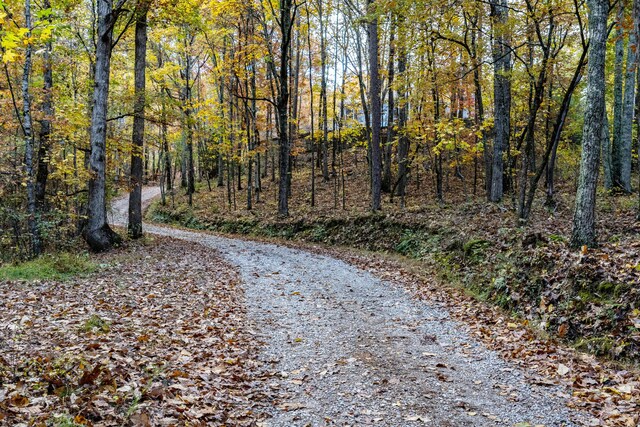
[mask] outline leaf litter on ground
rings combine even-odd
[[[245,316],[242,288],[236,271],[213,251],[196,244],[170,239],[155,237],[146,243],[135,242],[123,249],[97,256],[108,267],[90,276],[61,282],[48,280],[37,282],[3,281],[0,285],[4,297],[0,309],[0,425],[160,426],[165,425],[255,425],[262,419],[269,397],[263,386],[265,373],[255,356],[260,344],[253,339],[250,325]]]

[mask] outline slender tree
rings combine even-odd
[[[41,126],[39,136],[38,160],[35,189],[37,208],[41,213],[45,210],[46,188],[49,172],[49,158],[51,139],[53,111],[53,61],[52,52],[53,44],[50,38],[46,42],[43,55],[43,99],[41,108],[43,117],[40,122]],[[44,0],[43,5],[44,11],[49,11],[51,7],[50,0]],[[50,12],[46,20],[48,25],[52,25],[52,20]]]
[[[571,242],[572,247],[579,247],[583,245],[591,246],[596,244],[595,216],[596,192],[603,122],[605,107],[605,64],[607,29],[607,18],[609,10],[609,0],[588,0],[590,45],[588,56],[587,86],[586,93],[587,99],[583,132],[582,151]]]
[[[409,171],[409,154],[410,144],[407,127],[409,110],[408,97],[407,78],[406,74],[407,68],[407,52],[406,39],[404,25],[405,19],[401,15],[398,19],[399,42],[398,63],[398,76],[395,80],[400,82],[398,89],[399,97],[398,104],[398,131],[399,135],[398,146],[398,166],[397,193],[401,200],[401,206],[405,207],[405,200]]]
[[[503,177],[504,173],[504,161],[503,156],[509,146],[511,103],[511,49],[507,32],[508,10],[507,0],[497,0],[491,2],[491,12],[493,31],[493,51],[492,49],[494,68],[494,139],[492,159],[492,172],[490,201],[497,202],[501,201],[503,197],[504,185]]]
[[[620,187],[621,183],[620,181],[624,154],[621,140],[622,134],[623,87],[624,51],[624,39],[625,35],[624,26],[624,1],[620,0],[618,6],[616,17],[616,31],[614,53],[615,51],[614,64],[614,87],[613,126],[612,143],[610,149],[604,154],[611,157],[611,177],[605,177],[605,185],[610,183],[610,188],[616,187]]]
[[[370,143],[371,161],[371,209],[376,211],[381,209],[381,167],[381,102],[380,87],[379,64],[378,15],[375,0],[367,0],[368,26],[368,46],[369,68],[369,95],[371,107],[371,139]]]
[[[278,118],[279,160],[278,216],[285,217],[289,215],[289,209],[290,165],[291,147],[289,131],[289,66],[292,29],[297,8],[294,4],[294,0],[281,0],[279,10],[280,17],[278,23],[281,37],[280,46],[280,60],[278,76],[278,86],[276,106]]]
[[[624,77],[624,91],[622,103],[622,117],[618,153],[620,157],[619,169],[617,171],[616,182],[618,187],[626,193],[632,193],[631,182],[632,144],[632,133],[635,103],[636,72],[638,56],[638,35],[634,25],[629,31],[626,63]],[[637,5],[638,0],[634,0],[634,9],[637,14]],[[633,19],[637,22],[640,18],[636,15]]]
[[[31,107],[30,79],[32,68],[32,53],[33,49],[31,43],[27,43],[25,51],[25,56],[22,79],[23,115],[22,126],[23,126],[25,146],[25,166],[27,178],[27,203],[28,225],[31,236],[32,253],[36,256],[41,254],[42,250],[37,209],[36,188],[34,177],[34,147],[35,143],[33,131],[33,121]],[[30,0],[25,0],[24,10],[25,18],[25,25],[29,36],[32,29],[32,17],[31,4]]]
[[[145,89],[147,34],[147,14],[149,3],[145,0],[141,0],[137,6],[136,14],[135,35],[134,80],[135,93],[134,98],[134,113],[132,137],[132,146],[130,184],[128,233],[133,238],[140,238],[142,234],[142,205],[143,163],[143,156],[145,121]]]

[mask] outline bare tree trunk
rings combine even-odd
[[[25,60],[23,69],[22,84],[23,108],[23,125],[25,145],[25,165],[27,177],[27,202],[28,224],[29,231],[31,235],[31,251],[34,256],[38,256],[42,251],[42,247],[39,229],[37,208],[36,191],[34,179],[34,148],[35,142],[33,132],[33,123],[31,111],[31,96],[29,88],[32,65],[32,45],[28,43],[25,49]],[[28,32],[26,36],[30,36],[32,26],[31,15],[31,4],[30,0],[25,0],[24,13],[25,11],[25,25]]]
[[[318,17],[320,25],[320,45],[321,67],[321,91],[320,95],[321,111],[320,115],[322,122],[322,143],[321,147],[322,157],[322,169],[323,181],[328,182],[330,178],[329,176],[328,163],[328,122],[327,99],[327,79],[326,75],[327,63],[325,18],[323,11],[323,0],[318,0],[317,5]]]
[[[193,195],[195,192],[195,170],[194,161],[193,138],[193,126],[192,85],[191,79],[192,67],[192,63],[191,48],[195,40],[195,36],[190,34],[185,34],[185,67],[183,71],[184,86],[183,101],[184,117],[186,128],[186,157],[185,162],[187,191],[189,207],[193,202]]]
[[[622,117],[620,141],[620,147],[619,151],[621,156],[619,174],[617,185],[626,193],[630,194],[632,191],[631,180],[632,158],[632,132],[633,128],[636,74],[638,54],[638,35],[635,28],[632,27],[629,32],[627,55],[624,79],[624,91],[622,109]],[[634,0],[634,9],[637,14],[638,11],[638,0]],[[634,18],[634,24],[639,19],[637,15]]]
[[[394,137],[394,111],[395,107],[394,98],[394,92],[395,64],[395,18],[391,17],[392,21],[390,25],[389,44],[388,73],[388,93],[387,134],[386,143],[383,150],[383,162],[384,166],[381,185],[382,189],[385,193],[390,193],[392,189],[392,169],[391,165],[392,161],[392,149]]]
[[[640,153],[640,57],[638,57],[638,68],[636,71],[636,86],[635,113],[636,129],[638,130],[636,136],[636,145],[637,153]],[[634,27],[638,41],[640,42],[640,1],[636,0],[634,2]],[[640,221],[640,181],[638,187],[638,206],[637,217]],[[640,176],[640,158],[639,161],[638,170]]]
[[[587,97],[583,135],[583,143],[580,170],[573,223],[571,244],[574,248],[584,245],[596,245],[595,214],[596,194],[599,160],[605,104],[605,64],[607,29],[607,17],[609,9],[609,0],[588,0],[590,43],[588,58],[588,80],[586,92]]]
[[[406,43],[401,39],[399,44],[400,50],[398,61],[398,72],[402,80],[402,84],[399,90],[399,111],[398,124],[400,136],[398,146],[398,174],[397,193],[401,198],[401,206],[405,208],[406,187],[407,187],[409,171],[409,160],[408,156],[410,148],[410,144],[407,126],[409,109],[407,91],[407,81],[406,70],[407,58]],[[405,32],[400,23],[400,31]],[[401,18],[403,23],[405,18]]]
[[[147,30],[147,17],[148,3],[140,3],[138,6],[135,29],[134,85],[135,89],[134,112],[132,139],[131,172],[130,177],[129,212],[128,231],[129,235],[135,239],[142,237],[142,206],[143,156],[145,121],[145,82],[146,60]]]
[[[279,25],[281,34],[280,51],[280,65],[279,70],[277,106],[279,135],[279,180],[278,203],[278,216],[285,217],[289,215],[289,207],[288,203],[290,180],[290,172],[289,163],[291,152],[290,140],[288,131],[289,125],[289,113],[288,109],[289,101],[289,57],[291,41],[292,19],[293,5],[293,0],[281,0],[280,5],[280,18]]]
[[[106,211],[106,145],[107,115],[111,56],[113,45],[113,28],[120,12],[119,7],[115,10],[113,9],[112,0],[97,0],[98,14],[98,20],[96,46],[95,77],[90,134],[90,141],[91,147],[89,161],[89,171],[91,175],[89,183],[88,220],[83,236],[93,251],[104,251],[121,242],[120,237],[108,226]]]
[[[381,148],[380,144],[381,122],[381,109],[380,86],[378,47],[379,43],[378,36],[378,18],[375,10],[374,0],[367,0],[368,12],[373,15],[368,23],[369,75],[370,73],[369,92],[371,107],[371,127],[372,131],[371,144],[371,206],[372,210],[376,211],[381,209]]]
[[[491,3],[491,12],[494,35],[493,51],[494,69],[494,122],[495,134],[492,161],[492,179],[490,201],[497,202],[502,201],[504,189],[503,177],[504,173],[504,166],[503,153],[508,151],[510,132],[511,86],[510,78],[511,64],[511,54],[507,32],[508,10],[507,0],[497,0]]]
[[[53,66],[52,55],[52,43],[49,39],[45,46],[43,58],[43,92],[42,112],[44,116],[41,122],[41,128],[39,136],[38,162],[35,189],[35,193],[37,208],[41,214],[45,209],[46,187],[48,179],[48,174],[50,139],[52,128],[51,120],[53,116],[53,75],[52,70]],[[50,0],[44,0],[42,8],[47,9],[51,7]],[[51,24],[51,18],[48,18],[48,23]]]
[[[616,17],[616,34],[614,66],[614,81],[613,138],[611,148],[611,168],[612,175],[611,180],[613,187],[621,187],[622,165],[624,156],[621,137],[622,137],[623,99],[623,88],[624,84],[623,80],[624,58],[624,1],[618,2],[618,9]]]
[[[309,83],[310,103],[309,101],[310,108],[309,112],[310,116],[310,129],[311,151],[311,207],[315,206],[316,186],[315,175],[316,172],[315,167],[315,154],[316,150],[315,143],[315,138],[314,101],[313,78],[313,57],[311,40],[310,23],[310,15],[307,7],[307,24],[308,28],[307,35],[309,67]]]

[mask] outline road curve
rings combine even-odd
[[[451,320],[445,310],[411,298],[406,291],[340,260],[278,245],[254,242],[145,224],[145,232],[197,242],[218,251],[241,271],[249,317],[256,326],[258,339],[265,343],[261,359],[278,373],[268,384],[278,398],[265,425],[274,427],[309,426],[510,426],[517,425],[572,426],[581,424],[567,408],[558,388],[532,385],[526,382],[524,372],[503,360],[467,334],[462,326]],[[109,218],[117,225],[126,225],[127,198],[115,200]],[[148,203],[160,193],[158,188],[144,188],[143,203]]]

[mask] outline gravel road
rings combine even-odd
[[[464,328],[450,319],[447,312],[411,298],[402,288],[380,280],[369,273],[333,258],[275,245],[228,238],[212,234],[192,232],[146,224],[146,232],[197,242],[218,251],[240,270],[244,283],[248,314],[255,324],[258,339],[264,342],[262,358],[273,371],[279,372],[269,384],[278,397],[266,426],[516,426],[580,426],[575,414],[570,413],[559,394],[562,389],[527,384],[524,372],[506,362],[464,332]],[[111,217],[112,222],[122,225],[126,222],[127,199],[114,201]],[[148,201],[159,194],[158,188],[144,190],[143,199]]]

